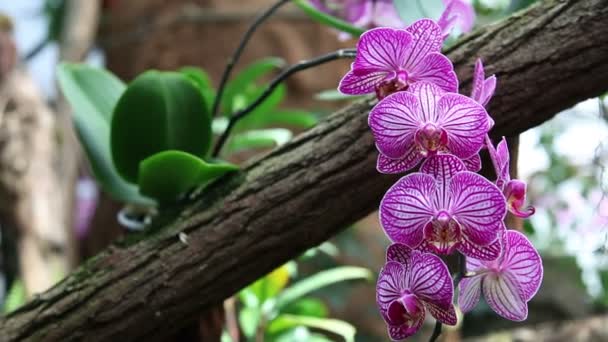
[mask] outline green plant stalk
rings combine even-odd
[[[345,21],[344,21],[333,16],[322,12],[318,10],[310,4],[308,0],[293,0],[293,3],[297,6],[310,17],[314,20],[322,24],[332,27],[336,29],[350,34],[355,37],[359,37],[365,30],[359,27],[354,26]]]

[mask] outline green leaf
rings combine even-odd
[[[302,316],[309,316],[322,318],[328,316],[329,312],[327,307],[324,302],[316,298],[302,298],[284,307],[281,313],[284,313]]]
[[[294,110],[281,110],[277,110],[261,113],[250,120],[248,116],[244,120],[244,125],[239,128],[248,129],[261,129],[273,126],[288,126],[296,128],[310,128],[316,125],[319,120],[315,114],[306,111]]]
[[[322,330],[333,333],[342,337],[347,342],[353,342],[357,330],[354,326],[347,322],[335,319],[322,318],[284,314],[280,315],[272,321],[268,328],[268,333],[273,334],[292,328],[299,326],[305,326],[316,329]]]
[[[73,118],[75,127],[96,179],[103,190],[116,200],[127,202],[149,205],[152,201],[139,195],[137,188],[123,180],[114,167],[110,150],[110,124],[114,107],[126,87],[120,80],[107,71],[81,64],[71,64],[63,63],[58,66],[58,81],[64,95],[73,109]]]
[[[322,288],[342,281],[363,279],[364,280],[372,280],[372,273],[367,269],[359,267],[349,266],[343,266],[319,272],[295,283],[283,291],[277,298],[277,308],[280,310],[296,300],[305,296],[314,291]]]
[[[172,150],[157,153],[145,159],[140,163],[138,179],[141,194],[157,199],[161,202],[174,201],[179,195],[197,186],[205,184],[229,172],[238,170],[237,166],[230,164],[210,164],[195,156],[185,152]]]
[[[315,333],[311,333],[309,329],[303,326],[297,326],[297,327],[281,332],[279,336],[271,336],[270,341],[279,342],[332,342],[335,341],[320,334]]]
[[[237,134],[232,137],[229,144],[229,151],[233,153],[245,150],[259,148],[268,148],[282,145],[289,141],[292,138],[293,134],[290,130],[282,128],[272,128],[274,129],[255,130]]]
[[[170,150],[179,150],[201,158],[205,157],[211,143],[211,118],[203,97],[196,86],[182,74],[173,72],[148,71],[141,75],[131,82],[126,90],[117,103],[111,123],[111,147],[113,159],[117,170],[126,180],[137,184],[139,164],[145,159],[159,152]]]
[[[238,97],[246,96],[246,94],[259,89],[259,86],[255,83],[272,72],[285,66],[285,61],[280,58],[265,58],[253,63],[248,66],[227,83],[221,101],[224,114],[229,115],[236,111],[245,107],[247,105],[241,101],[241,108],[237,108],[239,100]]]
[[[188,66],[180,69],[179,72],[183,74],[196,85],[203,96],[208,111],[211,112],[213,103],[215,98],[215,91],[212,84],[211,80],[208,74],[202,69],[197,67]]]
[[[330,15],[322,12],[317,9],[310,4],[308,0],[293,0],[294,4],[295,4],[310,17],[314,20],[320,23],[336,29],[340,31],[348,33],[355,37],[359,37],[365,30],[361,28],[352,25],[347,22]]]
[[[26,291],[25,287],[23,283],[20,279],[16,279],[13,283],[9,291],[6,296],[3,306],[3,310],[5,314],[8,314],[22,306],[26,302],[27,298]]]
[[[278,105],[282,102],[286,94],[286,89],[285,85],[281,84],[261,103],[257,106],[236,124],[235,131],[242,131],[258,127],[266,127],[266,116],[274,111]],[[234,110],[238,111],[243,109],[252,103],[263,93],[264,89],[259,88],[250,93],[239,95],[240,103],[235,103]]]
[[[239,324],[245,336],[250,339],[254,337],[256,333],[257,327],[260,321],[261,316],[261,312],[257,308],[244,307],[239,312]]]

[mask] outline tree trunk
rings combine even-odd
[[[159,340],[195,320],[201,311],[220,302],[259,277],[309,248],[317,245],[377,208],[381,196],[398,177],[378,174],[375,169],[376,150],[365,117],[373,102],[361,101],[331,116],[290,143],[249,164],[241,173],[224,178],[209,187],[200,197],[167,209],[145,235],[132,238],[113,246],[92,259],[64,281],[1,321],[0,328],[6,341],[38,340],[53,341]],[[497,136],[518,134],[549,119],[561,110],[608,90],[608,0],[565,0],[544,2],[499,23],[474,32],[446,52],[455,64],[463,85],[470,86],[472,66],[477,57],[483,57],[489,73],[496,73],[500,82],[490,110],[496,123],[493,133]],[[187,244],[180,240],[179,233],[188,234]]]

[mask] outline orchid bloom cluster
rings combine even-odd
[[[339,90],[347,94],[376,94],[379,101],[369,114],[369,122],[379,153],[376,167],[381,174],[402,174],[418,167],[418,171],[404,176],[386,192],[380,205],[380,220],[385,233],[393,243],[388,249],[386,263],[380,273],[377,285],[377,303],[392,339],[399,340],[412,335],[420,328],[427,312],[442,324],[454,325],[457,321],[453,297],[454,284],[442,256],[459,253],[466,259],[466,269],[459,272],[464,278],[458,285],[458,306],[463,313],[472,310],[483,292],[486,301],[495,312],[506,319],[520,321],[527,318],[527,303],[540,287],[543,271],[539,254],[522,233],[505,228],[504,219],[508,211],[522,219],[533,214],[534,208],[522,208],[525,201],[526,183],[509,177],[509,152],[504,138],[495,148],[488,135],[494,123],[484,107],[493,95],[496,85],[496,76],[486,78],[481,60],[475,64],[472,94],[467,96],[458,93],[458,81],[451,62],[441,51],[446,31],[440,22],[422,18],[405,29],[375,28],[363,33],[357,45],[357,55],[349,71],[340,82]],[[498,178],[493,182],[476,173],[482,168],[479,153],[484,147],[488,150]],[[444,25],[451,25],[452,17]]]

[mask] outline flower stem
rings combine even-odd
[[[252,25],[248,29],[242,38],[236,50],[229,60],[223,73],[221,78],[216,97],[215,97],[212,108],[212,117],[218,116],[218,114],[222,96],[226,86],[226,84],[234,67],[240,58],[243,51],[253,34],[259,26],[283,5],[289,2],[291,0],[280,0],[255,19]]]
[[[274,90],[286,79],[291,75],[300,71],[308,69],[325,63],[343,58],[354,58],[356,54],[356,50],[352,49],[343,49],[323,55],[316,58],[299,62],[282,71],[275,79],[273,79],[261,95],[253,102],[245,108],[231,115],[227,126],[224,132],[220,137],[216,145],[212,155],[212,156],[217,158],[230,133],[237,122],[251,112],[273,93]]]
[[[466,257],[462,253],[458,253],[457,255],[458,259],[458,272],[454,279],[454,288],[457,288],[458,285],[461,280],[465,277],[467,272],[466,267]]]
[[[441,334],[442,330],[442,323],[438,320],[436,320],[436,323],[432,334],[429,340],[429,342],[434,342],[438,339]]]

